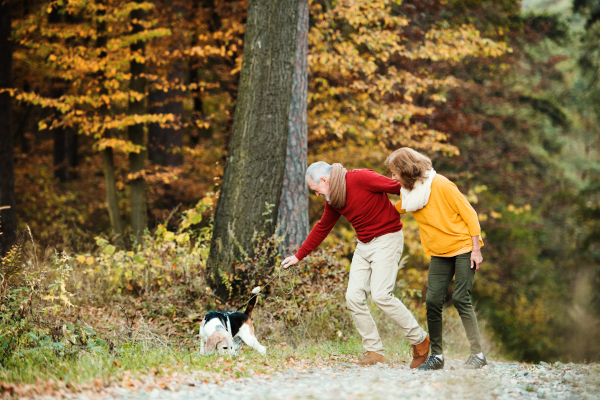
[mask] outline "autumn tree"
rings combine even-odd
[[[107,146],[101,151],[102,155],[106,202],[113,234],[120,248],[124,246],[124,229],[119,204],[113,147]],[[96,48],[100,50],[97,54],[99,65],[105,65],[108,54],[106,49],[107,43],[107,29],[105,1],[98,1],[98,8],[96,12],[97,17],[96,28],[97,32],[96,43]],[[106,86],[106,76],[103,68],[99,68],[98,76],[98,80],[101,86],[99,93],[102,96],[106,96],[109,92]],[[109,104],[104,103],[98,109],[101,121],[109,116]],[[112,138],[112,131],[107,131],[104,137]]]
[[[215,215],[214,229],[208,263],[211,279],[221,295],[228,297],[231,293],[227,288],[234,271],[233,262],[252,254],[258,236],[271,236],[275,231],[285,166],[286,149],[290,118],[290,106],[294,67],[296,56],[299,0],[287,0],[275,2],[264,2],[252,0],[249,3],[244,45],[243,61],[234,119],[223,180]]]
[[[496,58],[508,50],[505,44],[487,39],[472,25],[465,24],[452,27],[431,26],[412,41],[405,37],[411,20],[397,9],[397,2],[380,0],[370,2],[348,1],[329,9],[328,2],[313,4],[312,12],[315,23],[310,35],[311,52],[309,66],[311,73],[310,83],[309,122],[310,140],[315,151],[330,152],[338,149],[361,148],[368,151],[373,145],[383,150],[404,146],[455,154],[459,150],[448,142],[448,136],[444,131],[433,129],[421,118],[432,114],[444,106],[446,92],[458,83],[451,74],[437,75],[428,73],[435,64],[446,61],[458,63],[470,57]]]
[[[146,186],[143,175],[139,173],[143,170],[146,155],[144,131],[144,125],[140,123],[134,123],[129,126],[127,131],[128,139],[133,145],[139,146],[140,151],[129,153],[130,185],[131,228],[136,238],[139,243],[143,232],[147,225]],[[136,37],[145,30],[144,23],[145,11],[139,7],[131,11],[131,35],[134,39],[130,45],[131,56],[130,61],[130,81],[129,88],[136,96],[129,101],[128,114],[133,117],[145,114],[145,103],[146,79],[144,75],[145,69],[145,41]],[[139,5],[143,0],[135,0]]]
[[[73,171],[76,166],[78,161],[77,152],[77,135],[74,128],[64,126],[53,129],[53,150],[54,176],[61,182],[70,182],[73,178]],[[64,8],[58,1],[49,7],[50,11],[47,16],[48,24],[71,24],[76,22],[76,16],[65,12]],[[51,97],[58,98],[65,94],[68,82],[58,77],[54,77],[51,87]],[[66,39],[66,44],[73,45],[77,39],[73,37]],[[56,110],[51,111],[55,113],[55,118],[60,116],[60,111]]]
[[[181,22],[187,11],[183,0],[177,0],[173,2],[157,2],[156,11],[164,13],[162,18],[176,29],[171,29],[165,63],[158,68],[167,69],[166,76],[168,81],[182,84],[184,80],[184,66],[179,47],[185,44],[185,31],[179,28]],[[148,157],[154,164],[166,166],[178,166],[182,164],[183,131],[179,126],[162,127],[157,123],[148,125]],[[183,111],[183,93],[181,89],[156,88],[150,91],[148,100],[151,114],[171,114],[181,118]]]
[[[12,120],[12,102],[9,92],[0,92],[0,225],[0,256],[4,255],[16,241],[17,222],[15,209],[14,186],[14,166]],[[13,49],[11,35],[11,6],[9,0],[0,0],[0,89],[12,87],[12,65]]]
[[[65,2],[63,12],[67,15],[78,15],[77,23],[49,20],[44,17],[54,9],[50,7],[30,16],[18,25],[17,36],[22,46],[19,51],[31,58],[41,59],[48,67],[46,72],[54,82],[67,82],[70,89],[58,97],[42,92],[11,91],[17,100],[56,110],[51,116],[40,122],[40,129],[62,130],[68,128],[95,139],[95,148],[103,153],[107,202],[114,233],[122,236],[123,229],[120,225],[120,214],[116,192],[114,152],[121,152],[130,158],[129,180],[131,185],[131,224],[133,232],[139,236],[146,226],[145,180],[150,173],[144,170],[146,145],[143,127],[148,124],[157,123],[164,127],[177,125],[181,122],[172,114],[150,114],[146,112],[146,80],[171,88],[181,87],[182,82],[170,83],[166,78],[153,74],[143,74],[147,57],[144,52],[146,42],[170,35],[169,29],[154,27],[156,23],[143,17],[154,7],[151,3],[139,1],[129,2],[107,0],[103,2],[82,1]],[[94,38],[94,47],[88,47],[82,43]],[[81,45],[71,46],[73,42]]]

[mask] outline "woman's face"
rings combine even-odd
[[[392,179],[399,183],[403,186],[404,186],[404,184],[400,176],[394,169],[390,169],[392,173]]]

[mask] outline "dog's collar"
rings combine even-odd
[[[225,322],[225,326],[222,325],[224,324],[220,324],[216,326],[216,329],[223,329],[230,333],[231,334],[233,334],[230,321],[229,314],[225,314],[224,317],[226,318],[226,322],[220,319],[219,318],[220,322]]]

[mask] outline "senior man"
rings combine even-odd
[[[373,302],[400,327],[413,347],[413,358],[410,368],[418,368],[428,357],[430,344],[429,336],[419,325],[414,317],[399,299],[392,294],[395,284],[402,254],[404,241],[400,216],[389,199],[387,193],[399,195],[401,187],[397,182],[368,169],[361,169],[348,171],[340,164],[331,165],[321,161],[311,164],[306,172],[306,180],[308,185],[318,196],[323,195],[327,200],[324,213],[296,254],[285,259],[282,264],[285,269],[297,263],[318,247],[327,236],[342,214],[351,223],[358,236],[358,243],[352,260],[346,297],[347,305],[357,329],[362,338],[362,343],[367,352],[363,360],[359,361],[358,365],[368,365],[385,361],[384,348],[375,323],[366,304],[367,292],[371,292]]]

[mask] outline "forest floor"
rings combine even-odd
[[[263,344],[267,346],[267,355],[263,356],[249,348],[242,348],[235,356],[203,355],[185,338],[180,338],[181,345],[165,344],[178,335],[165,336],[159,341],[152,339],[158,337],[154,332],[171,332],[171,325],[151,328],[139,320],[136,329],[124,332],[131,335],[130,341],[118,346],[115,351],[102,350],[81,352],[75,357],[53,357],[47,352],[35,350],[26,353],[0,375],[1,398],[38,399],[125,399],[138,400],[161,399],[169,400],[188,399],[339,399],[509,399],[516,398],[573,399],[600,399],[600,364],[520,363],[507,361],[487,341],[485,346],[490,365],[480,370],[470,370],[463,367],[469,349],[458,315],[448,313],[444,341],[453,351],[446,355],[445,370],[430,372],[410,370],[408,366],[413,355],[407,340],[394,335],[383,335],[388,362],[370,367],[357,367],[354,363],[363,356],[363,348],[359,339],[353,336],[335,341],[316,341],[312,339],[295,344],[265,339]],[[96,309],[85,314],[93,317],[94,325],[105,330],[113,329],[123,322],[123,315],[116,309],[111,311]],[[380,321],[380,327],[385,329],[385,321]]]
[[[410,370],[407,363],[390,362],[369,367],[360,367],[336,359],[296,361],[289,356],[284,366],[267,372],[259,372],[243,366],[247,360],[242,357],[238,359],[216,359],[214,363],[226,366],[221,372],[207,369],[140,376],[135,378],[126,373],[119,380],[105,385],[101,381],[79,387],[75,393],[58,389],[54,393],[44,392],[34,393],[31,397],[48,399],[55,396],[71,399],[133,399],[137,400],[162,399],[170,400],[191,399],[320,399],[417,399],[425,398],[446,399],[510,399],[514,398],[533,399],[600,399],[600,364],[531,364],[507,362],[493,362],[478,371],[464,368],[460,359],[447,360],[445,369],[431,372]],[[244,371],[244,376],[235,377],[235,371]]]
[[[217,399],[221,400],[236,399],[399,399],[509,399],[516,398],[571,399],[600,399],[599,366],[579,365],[528,365],[515,363],[495,362],[479,371],[464,369],[460,361],[450,361],[444,370],[432,372],[411,371],[407,365],[388,365],[380,364],[370,367],[357,367],[342,363],[324,367],[292,368],[278,371],[268,376],[260,375],[215,383],[205,383],[201,372],[180,376],[177,382],[163,388],[159,382],[138,388],[119,388],[106,393],[107,397],[142,400],[151,399]],[[84,394],[73,397],[78,399],[91,398]]]

